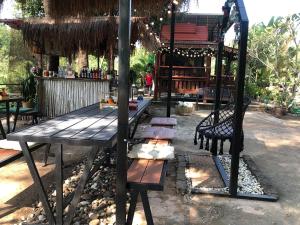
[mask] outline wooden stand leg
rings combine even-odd
[[[132,225],[133,221],[134,215],[135,210],[138,196],[138,192],[136,191],[132,191],[131,194],[131,198],[130,205],[129,209],[128,214],[126,225]]]

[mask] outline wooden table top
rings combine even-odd
[[[99,103],[93,105],[86,107],[80,109],[45,122],[39,125],[33,126],[8,135],[7,138],[9,140],[29,142],[46,143],[52,143],[82,145],[98,145],[96,144],[104,145],[108,144],[116,138],[118,121],[118,110],[111,107],[109,107],[99,110]],[[141,115],[150,104],[151,100],[138,101],[138,109],[133,111],[129,111],[129,123],[132,123],[137,117]]]

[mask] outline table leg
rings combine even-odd
[[[14,123],[12,131],[13,133],[15,130],[17,121],[19,113],[20,106],[20,102],[18,100],[17,104],[16,111],[14,118]]]
[[[130,135],[130,139],[134,139],[133,138],[136,132],[139,122],[141,118],[141,116],[139,116],[136,121],[132,132],[132,133],[128,135]]]
[[[59,224],[63,224],[63,145],[61,144],[55,154],[56,162],[56,166],[55,170],[56,174],[55,173],[56,187],[56,223]]]
[[[10,119],[9,116],[10,118],[9,107],[9,101],[6,101],[6,113],[7,127],[7,133],[10,133]]]
[[[140,191],[142,201],[144,210],[147,223],[147,225],[154,225],[151,211],[148,197],[147,192],[148,191],[142,190],[144,191]]]
[[[73,218],[75,213],[76,208],[80,200],[81,193],[83,192],[85,185],[89,177],[90,172],[93,165],[93,162],[100,148],[98,147],[100,146],[93,146],[92,150],[91,151],[88,156],[87,160],[83,173],[77,186],[74,195],[74,197],[71,202],[69,206],[69,212],[67,215],[66,219],[66,223],[64,223],[68,225],[71,224]]]
[[[132,225],[135,211],[136,207],[137,200],[138,196],[138,191],[131,191],[130,194],[131,197],[129,210],[128,213],[126,225]]]
[[[0,129],[3,139],[6,139],[6,135],[5,131],[3,127],[3,125],[0,119]]]
[[[55,221],[54,216],[52,212],[48,198],[44,187],[33,159],[32,155],[26,142],[19,142],[23,152],[25,158],[32,177],[35,185],[39,194],[39,196],[43,205],[44,209],[46,213],[49,224],[55,224]]]

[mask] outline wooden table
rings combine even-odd
[[[35,183],[49,222],[51,224],[70,224],[75,213],[76,207],[80,199],[80,196],[89,177],[93,162],[100,149],[108,148],[114,146],[116,142],[118,120],[117,119],[117,110],[110,107],[99,110],[99,104],[95,104],[48,121],[39,125],[31,127],[9,135],[6,137],[9,140],[19,141],[21,146],[32,177]],[[65,204],[63,204],[63,171],[62,167],[63,145],[64,144],[88,146],[92,146],[92,150],[87,157],[87,161],[84,170],[83,174],[74,193],[74,196],[69,206],[69,212],[64,221],[63,216],[63,212]],[[54,218],[44,186],[39,175],[32,156],[28,148],[27,142],[32,142],[52,144],[60,144],[60,148],[56,149],[55,156],[56,169],[55,173],[56,193],[56,218]],[[150,100],[138,101],[138,109],[134,111],[129,111],[129,124],[131,125],[139,119],[151,102]]]
[[[0,99],[0,103],[5,103],[6,105],[6,111],[7,129],[7,134],[10,133],[10,103],[15,102],[17,103],[15,116],[14,121],[14,125],[12,131],[15,131],[17,119],[18,118],[19,110],[21,102],[23,99],[23,97],[3,97],[1,98]],[[2,122],[0,125],[0,130],[2,135],[4,139],[6,138],[6,134],[2,125]]]

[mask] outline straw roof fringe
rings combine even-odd
[[[46,18],[44,19],[33,19],[25,21],[22,26],[22,30],[25,43],[31,48],[33,52],[38,53],[68,56],[78,52],[79,48],[80,48],[92,54],[102,54],[107,51],[108,51],[110,46],[117,47],[118,22],[116,17],[92,17],[94,18],[76,19],[72,18],[59,20]],[[138,40],[145,44],[148,49],[153,50],[159,48],[160,46],[159,40],[156,39],[154,35],[150,35],[146,28],[142,18],[132,18],[132,26],[131,43],[134,43]]]
[[[49,16],[53,17],[70,16],[87,16],[110,15],[117,15],[118,10],[119,6],[119,0],[49,0],[47,1],[49,9]],[[156,15],[160,15],[165,6],[171,2],[171,0],[157,0],[153,1],[149,0],[132,0],[132,9],[135,9],[135,15],[144,16]],[[179,4],[185,3],[189,2],[189,0],[178,0]]]

